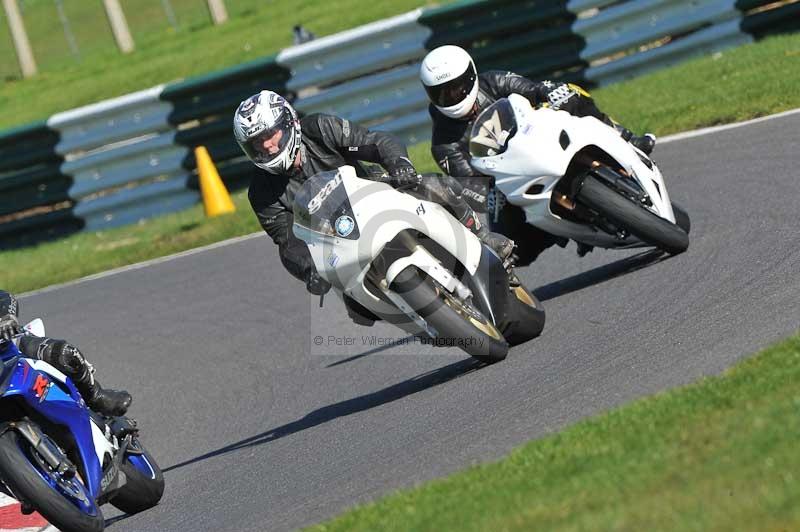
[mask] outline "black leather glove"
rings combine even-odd
[[[306,287],[309,292],[314,295],[321,296],[327,293],[331,289],[331,284],[321,277],[315,272],[313,272],[308,275],[306,282]]]
[[[400,157],[386,163],[386,168],[390,177],[388,182],[396,187],[407,186],[417,186],[420,182],[420,177],[410,160],[404,157]]]
[[[16,316],[12,314],[6,314],[0,318],[0,340],[11,340],[16,335],[20,334],[20,327]]]

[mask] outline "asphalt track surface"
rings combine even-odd
[[[580,260],[573,246],[548,250],[535,264],[519,271],[545,304],[548,319],[543,337],[513,349],[505,362],[481,369],[457,349],[437,350],[417,345],[373,346],[362,335],[397,340],[406,336],[389,326],[359,327],[350,323],[336,297],[329,296],[323,309],[283,269],[268,238],[256,237],[150,266],[25,296],[22,316],[44,316],[50,335],[75,340],[96,364],[103,384],[127,387],[136,395],[132,415],[140,421],[144,441],[166,470],[167,490],[160,506],[137,516],[120,516],[106,505],[110,531],[276,531],[313,524],[360,502],[482,462],[497,459],[520,444],[632,399],[720,372],[739,359],[797,330],[800,307],[800,224],[797,217],[800,194],[797,153],[800,113],[747,126],[659,145],[655,153],[673,198],[690,212],[693,224],[689,251],[662,261],[641,252],[596,251]],[[350,346],[328,345],[328,335],[353,339]],[[323,346],[314,346],[316,335],[323,336]]]

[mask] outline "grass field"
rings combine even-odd
[[[797,446],[800,439],[800,336],[795,336],[737,365],[723,375],[639,401],[568,428],[562,432],[523,446],[498,463],[483,465],[412,490],[398,492],[374,504],[367,505],[310,529],[316,531],[459,531],[674,531],[678,530],[727,531],[737,530],[800,531],[800,454]]]
[[[800,92],[792,88],[800,86],[800,34],[776,37],[726,52],[720,56],[704,58],[628,82],[598,90],[593,93],[602,108],[630,127],[640,131],[649,130],[661,135],[694,128],[760,116],[800,106]],[[78,234],[61,241],[20,250],[0,252],[0,260],[4,266],[0,272],[0,286],[19,292],[33,289],[106,270],[110,268],[183,250],[259,230],[245,197],[240,192],[236,197],[238,213],[206,221],[199,206],[182,213],[166,216],[137,225],[99,233]],[[412,159],[421,171],[435,171],[428,144],[423,143],[411,148]]]
[[[137,46],[135,53],[123,55],[116,51],[101,0],[62,0],[81,55],[73,56],[66,41],[53,0],[19,0],[40,73],[32,78],[21,81],[5,16],[0,8],[0,73],[4,80],[0,93],[0,130],[45,118],[54,113],[182,78],[203,74],[275,53],[292,44],[292,27],[299,22],[319,36],[331,34],[376,20],[403,13],[433,2],[422,0],[400,0],[368,2],[357,0],[338,0],[334,10],[328,2],[320,0],[297,2],[254,0],[227,1],[230,21],[219,26],[211,25],[205,0],[170,0],[180,26],[175,30],[168,23],[161,0],[125,0],[121,2]]]

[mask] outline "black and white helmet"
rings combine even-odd
[[[284,98],[276,93],[268,90],[264,90],[242,102],[236,110],[233,122],[234,135],[237,142],[249,159],[257,166],[271,173],[278,174],[290,171],[292,167],[301,143],[301,128],[296,112]],[[274,144],[268,149],[263,146],[270,138]]]
[[[428,53],[423,60],[420,69],[420,78],[430,100],[439,111],[451,118],[462,118],[470,114],[477,98],[478,92],[478,77],[473,60],[465,50],[457,46],[451,45],[446,45],[437,48]]]

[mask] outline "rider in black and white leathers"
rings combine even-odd
[[[282,263],[292,275],[306,283],[307,290],[314,294],[326,293],[330,286],[318,275],[306,244],[294,236],[292,206],[295,193],[305,180],[319,172],[332,170],[344,165],[352,165],[359,176],[384,181],[394,186],[411,186],[428,199],[444,205],[463,223],[503,256],[509,255],[514,244],[503,236],[490,233],[478,222],[473,210],[460,196],[462,187],[452,177],[420,178],[410,161],[405,147],[393,136],[387,133],[368,130],[348,120],[326,114],[313,114],[298,120],[291,106],[280,96],[270,91],[263,91],[242,102],[234,118],[234,132],[241,147],[254,163],[268,172],[254,177],[251,181],[248,193],[251,205],[261,225],[277,246]],[[292,149],[291,141],[275,147],[272,153],[267,153],[271,147],[270,141],[264,138],[265,146],[253,148],[252,143],[265,135],[279,137],[277,143],[296,134],[297,145]],[[389,177],[369,172],[362,162],[376,163],[384,167]],[[258,122],[271,122],[277,124],[248,136],[248,128],[258,131]],[[272,117],[271,110],[280,108],[283,115]],[[264,109],[261,117],[257,116],[260,108]]]
[[[555,243],[566,246],[566,240],[549,234],[525,223],[525,214],[520,208],[505,204],[502,194],[493,192],[493,179],[478,172],[470,165],[469,138],[474,121],[481,112],[497,100],[515,93],[528,98],[534,106],[545,106],[566,111],[576,116],[592,116],[617,129],[622,137],[646,153],[652,151],[656,139],[651,135],[636,137],[630,131],[620,126],[598,109],[590,95],[577,85],[547,81],[536,82],[515,73],[504,71],[490,71],[478,74],[468,53],[457,46],[443,46],[430,52],[423,61],[421,72],[422,82],[431,99],[429,111],[433,123],[431,149],[435,161],[444,172],[457,178],[465,188],[464,196],[477,211],[484,212],[489,211],[489,221],[492,229],[508,236],[517,243],[517,265],[531,263],[543,250]],[[447,77],[447,69],[452,70],[457,74]],[[461,91],[458,86],[447,87],[461,82]]]
[[[593,116],[612,126],[614,122],[597,108],[593,100],[587,93],[575,85],[546,81],[536,82],[514,73],[501,71],[488,71],[478,75],[479,89],[476,102],[476,108],[468,119],[448,118],[431,103],[428,108],[433,122],[431,151],[435,160],[442,170],[455,177],[483,176],[471,167],[468,145],[473,122],[480,112],[496,101],[515,93],[526,97],[536,106],[546,104],[555,109],[560,109],[576,116]]]

